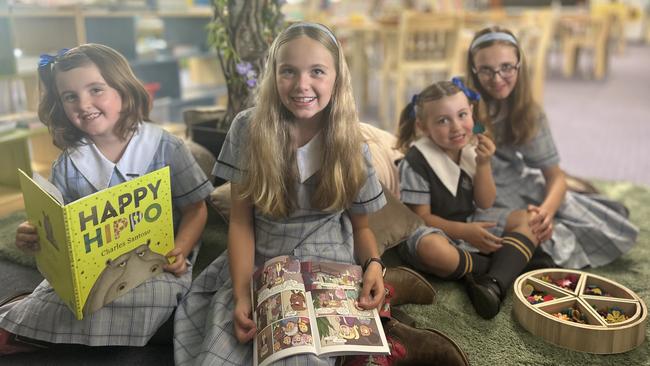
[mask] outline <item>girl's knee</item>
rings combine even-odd
[[[417,247],[417,255],[420,262],[433,274],[439,276],[446,276],[454,270],[458,260],[457,250],[451,245],[446,237],[440,234],[434,233],[422,237]]]
[[[507,219],[504,232],[516,232],[526,236],[532,241],[536,247],[539,243],[532,231],[528,223],[532,218],[532,213],[530,213],[525,210],[518,210],[510,213]]]
[[[528,222],[530,218],[528,212],[524,210],[517,210],[511,212],[508,216],[506,220],[505,231],[517,231],[517,229],[524,227],[528,227]]]

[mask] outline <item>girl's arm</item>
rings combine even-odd
[[[496,198],[496,189],[491,168],[491,158],[495,152],[496,148],[491,139],[484,135],[479,134],[476,136],[478,140],[478,144],[476,148],[476,170],[473,183],[474,200],[478,208],[486,209],[489,208],[493,205]]]
[[[250,283],[254,270],[255,243],[253,221],[253,206],[248,199],[240,199],[239,194],[239,185],[231,183],[231,206],[228,236],[228,252],[233,289],[233,296],[235,304],[234,315],[234,322],[235,334],[239,342],[244,343],[252,339],[257,329],[252,319],[252,302],[250,294]]]
[[[546,196],[544,201],[541,206],[543,208],[547,210],[551,216],[554,216],[562,203],[567,190],[567,186],[565,174],[558,165],[557,165],[543,169],[542,172],[546,181]]]
[[[174,240],[175,244],[175,248],[166,255],[169,257],[176,257],[173,263],[165,265],[165,270],[179,276],[183,274],[187,271],[187,265],[185,260],[188,256],[198,241],[204,229],[207,219],[207,209],[205,201],[202,200],[188,205],[181,208],[182,215],[176,235]]]
[[[468,223],[448,220],[436,215],[432,214],[430,205],[423,205],[407,204],[408,207],[424,220],[426,225],[440,229],[448,236],[453,239],[461,239],[471,244],[484,253],[490,253],[498,250],[501,246],[501,239],[488,231],[486,229],[497,225],[493,222],[476,222]]]
[[[377,246],[375,237],[369,226],[368,214],[355,214],[349,213],[353,229],[354,245],[355,255],[360,264],[365,264],[369,258],[380,258]],[[383,279],[383,271],[382,267],[379,263],[372,261],[368,265],[363,275],[363,287],[359,297],[359,304],[362,308],[367,309],[378,308],[383,302],[385,294]]]
[[[546,181],[546,197],[540,206],[529,205],[528,211],[534,214],[529,222],[532,232],[537,236],[540,241],[544,241],[550,239],[553,227],[552,220],[563,201],[567,190],[566,178],[564,173],[558,165],[553,166],[541,169]]]

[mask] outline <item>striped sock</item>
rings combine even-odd
[[[469,252],[463,249],[455,247],[459,254],[459,262],[457,268],[449,275],[443,278],[446,280],[456,280],[461,278],[468,273],[478,274],[482,274],[486,272],[490,265],[490,258],[482,254],[474,252]]]
[[[521,272],[532,257],[536,247],[525,235],[515,232],[509,232],[503,234],[502,248],[492,254],[488,275],[496,279],[500,286],[503,294],[505,294],[507,290],[514,280]]]

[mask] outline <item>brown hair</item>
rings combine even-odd
[[[504,40],[497,39],[483,42],[468,50],[466,74],[468,79],[468,86],[481,94],[482,99],[479,104],[479,108],[475,108],[475,119],[484,123],[489,131],[495,136],[498,143],[519,145],[529,141],[535,134],[537,130],[537,117],[540,112],[540,107],[533,101],[526,58],[515,35],[510,31],[504,28],[496,26],[479,30],[473,38],[472,43],[478,38],[485,34],[498,32],[507,34],[513,37],[517,44]],[[513,47],[516,51],[519,63],[519,67],[516,85],[511,93],[507,98],[508,114],[506,121],[505,134],[501,136],[494,134],[493,124],[487,106],[494,101],[490,95],[482,86],[475,71],[474,56],[480,50],[494,45],[499,44]]]
[[[119,53],[110,47],[98,44],[84,44],[69,50],[56,58],[52,63],[39,67],[40,89],[40,98],[38,113],[40,120],[47,126],[53,139],[54,145],[62,149],[80,145],[81,139],[85,136],[83,132],[73,125],[66,115],[56,86],[56,76],[58,72],[67,71],[92,64],[96,65],[107,84],[118,92],[122,100],[122,111],[114,132],[124,140],[136,129],[141,121],[149,121],[150,101],[149,95],[142,84],[134,75],[127,60]]]
[[[417,118],[421,120],[427,117],[423,115],[424,103],[437,100],[454,95],[463,91],[456,85],[449,81],[440,81],[430,85],[420,92],[401,112],[398,127],[397,140],[395,148],[403,152],[407,151],[411,143],[416,137],[416,129],[415,122]]]

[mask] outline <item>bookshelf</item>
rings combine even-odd
[[[179,127],[169,127],[176,131],[182,125],[182,109],[204,105],[214,105],[227,92],[216,54],[207,47],[207,24],[211,21],[212,12],[210,7],[158,11],[145,9],[126,10],[89,8],[81,6],[59,8],[31,7],[24,5],[13,7],[0,0],[0,127],[9,127],[0,129],[0,154],[3,158],[0,167],[0,207],[23,206],[15,169],[20,168],[30,173],[34,170],[48,177],[51,164],[59,152],[53,145],[45,126],[39,125],[37,114],[38,88],[37,67],[39,55],[43,53],[55,54],[60,48],[70,48],[83,43],[101,43],[116,49],[128,59],[137,77],[144,83],[157,84],[151,118],[160,123],[177,122]],[[17,122],[31,121],[32,128],[10,128]],[[20,93],[15,93],[15,85],[20,87]]]

